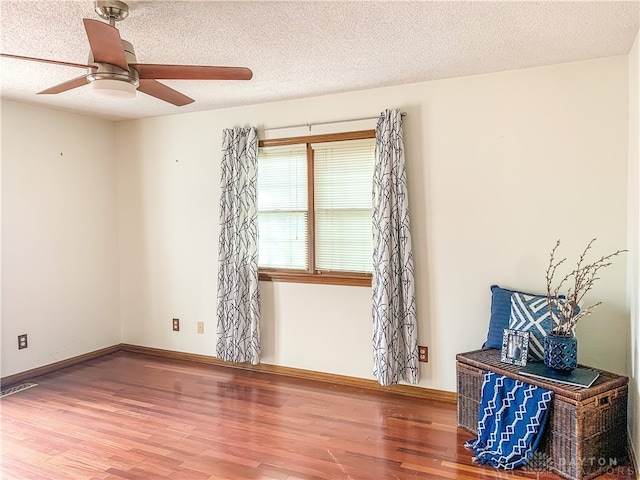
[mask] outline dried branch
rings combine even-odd
[[[561,279],[554,289],[553,282],[557,269],[565,262],[566,258],[557,261],[555,257],[561,241],[557,241],[550,254],[549,264],[546,271],[547,299],[548,309],[554,325],[551,332],[562,335],[569,335],[575,327],[578,321],[585,316],[590,315],[593,309],[603,302],[598,302],[582,309],[578,308],[587,293],[592,290],[595,282],[600,279],[597,275],[599,271],[611,265],[613,258],[628,250],[618,250],[591,263],[585,263],[587,255],[596,239],[594,238],[587,245],[579,257],[575,268]],[[565,299],[559,299],[562,287],[566,283],[573,283],[568,286]]]

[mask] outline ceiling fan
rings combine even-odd
[[[91,19],[83,19],[84,25],[90,45],[90,52],[87,64],[81,64],[1,53],[2,57],[75,67],[86,68],[88,73],[44,90],[37,94],[56,94],[89,84],[95,91],[108,95],[129,98],[134,97],[137,90],[177,106],[183,106],[195,101],[191,98],[157,81],[161,79],[196,80],[251,80],[252,70],[242,67],[148,64],[137,62],[132,44],[122,39],[114,23],[128,17],[129,9],[127,4],[118,0],[96,0],[94,4],[96,13],[109,23]]]

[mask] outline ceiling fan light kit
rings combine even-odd
[[[97,94],[105,97],[127,99],[134,98],[136,95],[136,86],[126,81],[107,79],[103,79],[91,82],[92,91]]]
[[[88,65],[1,53],[3,57],[83,68],[87,68],[87,74],[39,92],[37,94],[56,94],[89,84],[94,92],[106,96],[120,98],[134,98],[137,90],[177,106],[183,106],[195,101],[191,98],[157,81],[157,79],[184,80],[249,80],[253,77],[250,69],[242,67],[147,64],[137,62],[133,46],[130,42],[121,39],[119,32],[115,26],[116,22],[125,19],[129,13],[128,4],[118,0],[95,0],[93,9],[102,19],[107,20],[108,24],[98,20],[88,19],[83,20],[90,46]]]

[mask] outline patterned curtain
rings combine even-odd
[[[259,323],[258,257],[257,182],[257,155],[258,143],[257,130],[253,128],[224,129],[223,152],[221,175],[220,225],[217,322],[217,339],[216,356],[226,361],[259,363],[260,346]]]
[[[387,110],[381,114],[376,129],[376,154],[373,185],[373,270],[372,275],[374,368],[373,372],[380,384],[384,386],[396,383],[403,379],[415,384],[418,380],[418,351],[414,273],[411,241],[402,126],[402,113],[398,110]]]

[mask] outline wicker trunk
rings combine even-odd
[[[457,355],[458,415],[458,426],[477,434],[478,415],[484,371],[490,371],[553,391],[554,395],[548,424],[536,454],[529,465],[530,469],[549,470],[569,479],[578,480],[591,479],[622,464],[627,459],[627,437],[626,433],[628,378],[599,370],[600,376],[590,388],[581,388],[517,374],[520,367],[500,362],[500,350],[486,349]]]

